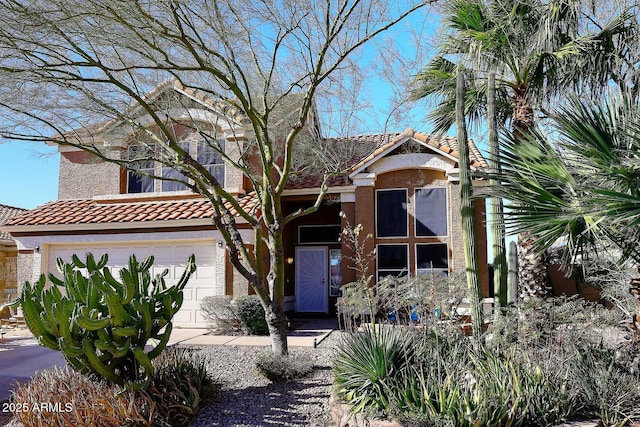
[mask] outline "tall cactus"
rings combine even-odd
[[[476,347],[480,347],[482,343],[482,335],[484,331],[483,314],[482,308],[478,258],[476,249],[478,245],[474,219],[474,212],[472,196],[473,192],[469,156],[469,151],[464,109],[465,91],[464,71],[459,67],[456,84],[456,121],[459,158],[461,206],[462,227],[467,283],[467,296],[470,306],[472,331]]]
[[[145,387],[153,373],[151,360],[160,354],[168,342],[172,329],[172,318],[182,305],[184,288],[196,268],[194,254],[189,257],[184,273],[176,285],[167,287],[164,277],[168,274],[167,270],[152,279],[150,271],[155,257],[149,256],[139,263],[133,254],[129,259],[128,267],[120,270],[121,281],[117,280],[106,266],[109,258],[105,253],[97,262],[91,253],[87,253],[84,263],[74,254],[70,263],[57,258],[57,268],[62,275],[61,279],[52,274],[48,275],[52,285],[45,290],[46,279],[43,274],[33,286],[27,281],[16,304],[22,307],[27,326],[42,345],[61,352],[69,365],[79,372],[104,378],[111,382],[136,388]],[[149,351],[145,348],[152,339],[156,344]]]

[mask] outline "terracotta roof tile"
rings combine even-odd
[[[8,222],[13,218],[22,214],[27,211],[26,209],[0,204],[0,227]],[[0,231],[0,240],[12,240],[11,236],[8,233]]]
[[[192,198],[179,200],[120,201],[109,201],[89,199],[71,200],[63,200],[51,202],[13,218],[6,223],[7,226],[69,225],[88,224],[129,223],[133,224],[154,221],[161,221],[201,219],[213,218],[214,210],[209,201],[203,198]],[[257,207],[257,200],[251,192],[250,194],[237,196],[237,200],[241,207],[250,211]],[[237,211],[227,204],[233,214],[237,215]]]
[[[433,135],[417,132],[410,128],[402,132],[379,134],[361,135],[328,139],[327,141],[335,143],[342,143],[346,142],[359,144],[370,147],[372,151],[364,157],[356,157],[351,160],[352,165],[351,172],[394,146],[405,137],[413,138],[445,154],[458,158],[459,156],[457,138],[445,136],[440,137]],[[321,185],[322,177],[308,176],[304,177],[295,177],[288,182],[286,189],[308,189],[317,188]],[[486,161],[471,139],[469,140],[470,158],[472,166],[478,168],[488,168]],[[350,184],[347,174],[331,178],[328,183],[329,187],[345,186]]]

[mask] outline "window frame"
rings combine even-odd
[[[415,238],[445,238],[449,237],[450,232],[449,215],[449,199],[448,188],[445,186],[431,186],[427,187],[418,187],[414,188],[413,201],[413,209],[414,226],[413,228]],[[418,213],[417,192],[424,190],[432,190],[437,189],[444,190],[445,194],[445,207],[444,207],[446,230],[448,232],[444,235],[434,235],[418,234]]]
[[[157,190],[159,185],[159,192],[164,193],[173,193],[190,190],[187,186],[181,182],[159,179],[159,183],[155,187]],[[159,166],[160,171],[159,176],[164,178],[169,177],[173,174],[176,178],[180,179],[181,176],[187,178],[176,169],[160,162],[156,162]],[[190,155],[192,146],[191,141],[183,140],[178,142],[179,147]],[[180,186],[180,188],[172,190],[166,189],[164,187],[170,185]],[[192,180],[188,179],[186,180],[189,182]]]
[[[376,238],[382,239],[409,238],[409,217],[410,213],[409,198],[409,193],[408,188],[385,188],[381,189],[375,189],[375,202],[374,200],[375,208],[375,222],[374,226],[375,228]],[[379,204],[378,195],[382,192],[390,192],[392,191],[404,191],[405,195],[405,201],[406,205],[405,214],[406,229],[404,235],[380,236],[378,225],[379,218],[378,205]]]
[[[414,263],[416,276],[421,275],[430,274],[431,271],[438,272],[442,272],[448,274],[450,270],[450,266],[451,262],[449,250],[449,244],[445,242],[430,242],[428,243],[422,242],[414,244],[415,258]],[[436,245],[441,245],[445,247],[446,258],[447,262],[447,266],[443,268],[444,267],[432,268],[419,268],[419,264],[418,247],[423,246],[434,246]]]
[[[130,189],[131,176],[136,172],[126,169],[125,180],[126,178],[125,189],[125,194],[149,194],[153,193],[168,194],[178,194],[186,192],[191,192],[189,188],[176,182],[163,180],[159,178],[153,178],[146,176],[142,177],[145,179],[151,179],[153,183],[152,191],[131,192]],[[197,160],[198,156],[198,151],[200,144],[207,144],[201,138],[196,140],[182,140],[177,143],[181,144],[185,144],[188,148],[187,152]],[[153,175],[161,177],[169,170],[175,171],[175,169],[156,160],[148,160],[153,163],[153,168],[146,168],[141,170],[153,171]],[[219,183],[224,189],[226,174],[226,163],[222,155],[219,154],[218,159],[222,162],[202,165],[206,167],[213,167],[222,166],[222,182]],[[170,185],[176,184],[181,185],[182,188],[174,190],[164,190],[165,184]],[[129,148],[138,144],[134,142],[127,147],[127,159],[129,159]],[[224,148],[226,148],[226,141],[223,137],[218,140],[222,142]]]
[[[220,160],[220,163],[202,163],[199,158],[201,154],[200,151],[200,146],[203,145],[206,147],[211,149],[211,145],[207,143],[207,141],[203,139],[198,139],[200,140],[195,141],[195,156],[192,156],[216,178],[221,187],[225,188],[226,178],[226,163],[223,156],[216,150],[212,149],[215,154],[216,160]],[[225,138],[218,138],[216,140],[222,151],[226,152],[226,144],[227,142]],[[221,180],[215,173],[214,174],[210,168],[216,168],[221,166],[222,168]]]
[[[155,192],[156,188],[156,180],[152,176],[144,175],[139,175],[134,171],[126,168],[126,182],[125,188],[126,194],[147,194]],[[140,181],[143,180],[151,180],[151,184],[152,191],[141,191],[131,192],[130,189],[131,185],[130,185],[132,177],[134,177]],[[151,167],[144,168],[140,168],[140,171],[152,171],[152,174],[156,174],[156,160],[147,160],[145,161],[151,163]],[[127,155],[127,161],[132,161],[130,153],[132,148],[141,145],[138,143],[132,143],[127,146],[126,157]],[[155,151],[156,149],[155,145],[151,146],[145,145],[145,148],[149,150]]]
[[[376,282],[380,281],[380,272],[397,272],[396,276],[401,276],[404,274],[410,274],[410,262],[409,243],[377,243],[376,246]],[[406,265],[403,269],[398,269],[380,268],[380,252],[379,248],[383,246],[391,246],[404,247],[406,256]]]
[[[297,240],[298,244],[303,245],[319,245],[323,244],[328,245],[333,245],[340,244],[340,240],[332,241],[307,241],[303,242],[301,238],[301,230],[304,228],[309,228],[338,227],[340,230],[338,234],[339,239],[342,232],[342,228],[341,224],[302,224],[298,226]]]

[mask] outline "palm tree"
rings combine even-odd
[[[538,253],[562,241],[562,259],[567,266],[577,259],[584,261],[594,254],[608,253],[611,258],[640,264],[640,106],[636,96],[627,95],[610,95],[598,101],[588,102],[575,97],[553,114],[551,126],[552,134],[558,138],[553,141],[539,130],[532,130],[525,139],[511,131],[505,135],[499,160],[502,172],[495,177],[501,184],[492,188],[492,193],[508,199],[511,211],[506,219],[507,225],[519,232],[529,233],[538,236],[532,248]],[[639,310],[630,324],[640,339],[640,304]],[[632,294],[640,301],[640,280],[633,280]]]
[[[599,25],[585,13],[585,2],[580,0],[451,0],[444,4],[444,23],[445,33],[439,46],[439,54],[427,64],[416,77],[412,98],[418,99],[427,97],[434,101],[434,108],[428,115],[438,131],[445,132],[453,125],[455,117],[455,74],[459,66],[466,71],[469,88],[465,104],[466,115],[477,125],[486,114],[487,77],[490,72],[496,72],[496,112],[499,123],[503,126],[508,123],[516,139],[525,138],[535,124],[537,113],[544,114],[549,104],[560,99],[564,93],[581,90],[599,93],[612,80],[637,88],[635,67],[620,65],[627,60],[629,41],[637,31],[632,12],[624,11],[603,25]],[[535,243],[536,238],[526,234],[520,238],[519,287],[524,296],[545,294],[547,287],[546,266],[540,258],[532,255],[531,245]],[[497,153],[489,153],[491,158]]]

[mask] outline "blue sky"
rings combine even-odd
[[[43,143],[21,142],[2,142],[0,146],[0,187],[0,204],[20,207],[30,209],[57,198],[59,157],[56,147],[50,147]]]

